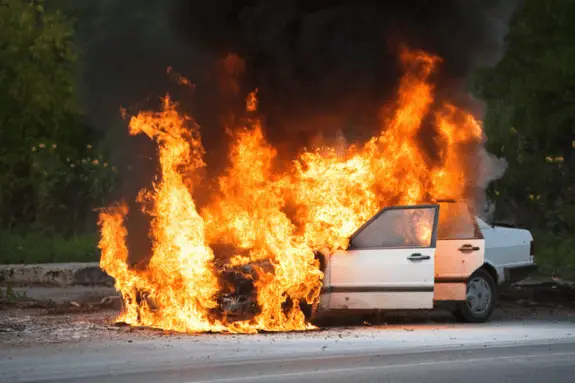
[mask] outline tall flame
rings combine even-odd
[[[130,134],[145,134],[158,143],[161,171],[160,180],[151,191],[143,191],[139,196],[152,218],[153,255],[144,271],[128,267],[128,250],[125,240],[127,232],[122,222],[128,210],[123,204],[108,209],[100,215],[101,232],[102,268],[116,279],[116,286],[122,293],[126,307],[120,319],[128,323],[185,331],[226,331],[239,332],[303,330],[308,328],[300,303],[314,304],[318,302],[322,276],[313,252],[322,249],[334,250],[345,248],[352,233],[382,207],[391,204],[410,204],[442,198],[461,198],[469,177],[461,160],[461,146],[483,142],[481,124],[467,113],[450,104],[435,105],[433,85],[429,79],[441,59],[424,53],[405,50],[401,57],[407,71],[400,83],[394,114],[382,120],[381,133],[361,146],[351,145],[343,152],[324,146],[301,154],[287,171],[277,171],[276,150],[266,141],[260,120],[253,116],[257,111],[256,91],[246,99],[246,109],[252,116],[243,127],[234,130],[229,156],[231,164],[218,181],[218,191],[208,206],[198,212],[191,193],[201,180],[197,170],[204,166],[199,130],[190,117],[179,114],[169,97],[165,97],[163,111],[157,113],[143,112],[130,120]],[[221,276],[226,268],[252,265],[257,275],[251,278],[256,291],[258,308],[250,318],[235,321],[217,313],[218,297],[223,289]],[[431,161],[420,147],[422,122],[432,118],[440,142],[438,158]],[[430,228],[420,227],[418,236],[431,236]]]

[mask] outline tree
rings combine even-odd
[[[10,0],[0,0],[0,170],[0,228],[12,228],[18,225],[37,225],[46,224],[59,213],[66,210],[66,205],[72,202],[69,191],[72,187],[80,193],[90,186],[80,181],[86,174],[79,174],[75,163],[81,164],[86,151],[86,131],[78,122],[79,110],[76,102],[75,87],[75,64],[77,59],[72,22],[59,12],[45,12],[42,1]],[[65,214],[59,221],[64,221],[71,217]],[[89,158],[92,163],[95,159],[100,164],[99,158]]]
[[[542,228],[556,232],[573,232],[575,228],[575,68],[575,44],[575,24],[571,23],[575,15],[575,0],[527,0],[514,17],[507,37],[508,49],[506,56],[495,68],[479,71],[474,82],[474,91],[487,102],[488,108],[485,123],[490,151],[507,159],[510,165],[504,178],[493,185],[492,194],[500,201],[505,201],[515,207],[512,212],[523,225]]]
[[[159,0],[46,0],[47,9],[58,9],[72,18],[76,33],[76,42],[80,49],[77,70],[77,88],[78,98],[87,117],[86,122],[95,130],[107,138],[100,143],[100,147],[107,147],[123,163],[129,162],[123,153],[127,138],[127,130],[119,109],[123,106],[129,110],[137,105],[137,109],[156,106],[159,97],[164,95],[169,89],[171,94],[175,84],[165,72],[170,65],[180,72],[202,65],[197,54],[175,36],[169,21],[170,5],[173,1]],[[120,144],[122,150],[116,150]]]

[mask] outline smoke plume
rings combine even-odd
[[[465,83],[474,67],[493,65],[502,57],[507,24],[518,4],[517,0],[398,0],[387,1],[365,0],[203,0],[175,0],[173,23],[176,31],[193,44],[220,55],[236,53],[246,61],[242,85],[243,94],[258,87],[262,113],[267,117],[268,139],[275,145],[292,151],[301,148],[320,134],[328,137],[341,130],[351,139],[369,137],[378,127],[376,121],[380,107],[393,96],[401,73],[397,57],[401,45],[435,54],[444,59],[437,81],[440,97],[459,104],[467,103],[469,109],[474,108],[465,88]]]
[[[201,127],[210,175],[216,175],[227,153],[225,122],[245,106],[243,99],[251,90],[258,89],[259,110],[265,118],[266,138],[280,151],[280,158],[290,159],[301,150],[322,140],[328,140],[332,144],[361,141],[379,132],[382,106],[393,100],[402,72],[398,58],[401,46],[423,50],[441,57],[443,61],[435,78],[437,99],[462,106],[480,118],[484,107],[468,95],[466,84],[474,68],[494,65],[504,53],[507,24],[521,0],[192,0],[152,1],[157,7],[168,6],[167,30],[151,43],[144,33],[134,29],[125,36],[114,36],[93,50],[94,70],[88,85],[90,102],[90,109],[96,125],[105,125],[103,117],[117,114],[119,105],[136,109],[146,97],[156,105],[156,100],[170,88],[165,68],[171,66],[195,84],[195,90],[175,93],[174,98],[197,119]],[[127,186],[120,192],[129,201],[133,201],[138,190],[149,185],[155,172],[153,147],[151,143],[122,135],[118,140],[122,160],[126,163],[122,176]],[[475,200],[480,202],[486,183],[503,173],[506,164],[493,158],[482,147],[470,149],[467,161],[477,174]],[[148,224],[132,214],[131,222],[130,235],[135,247],[146,237]],[[421,146],[432,160],[435,152],[433,126],[423,125]]]

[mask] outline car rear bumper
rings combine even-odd
[[[513,284],[522,280],[526,278],[531,274],[537,270],[538,265],[534,264],[526,264],[526,265],[507,268],[504,268],[504,276],[505,278],[504,283],[508,285]]]

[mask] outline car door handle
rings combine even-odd
[[[421,253],[415,253],[406,258],[411,261],[429,260],[430,258],[430,256],[419,254]]]
[[[461,252],[466,252],[479,251],[480,249],[479,247],[468,244],[466,244],[462,246],[458,249]]]

